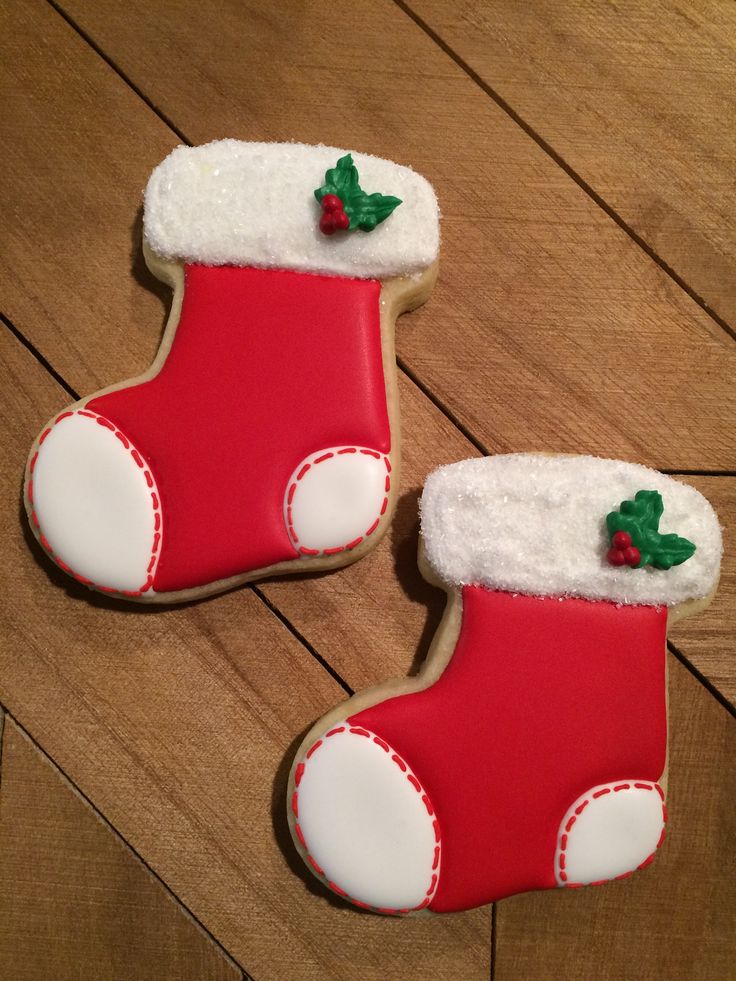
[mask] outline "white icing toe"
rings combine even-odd
[[[652,782],[631,780],[596,786],[576,800],[566,814],[560,827],[555,863],[555,872],[558,884],[564,886],[596,884],[626,876],[650,863],[663,839],[666,819],[666,809],[661,788]]]
[[[296,787],[291,804],[295,820],[295,832],[313,870],[337,893],[360,905],[388,913],[405,913],[429,905],[439,882],[441,852],[440,827],[428,795],[408,765],[384,740],[362,728],[339,723],[314,743],[296,769]]]
[[[150,589],[161,543],[161,514],[159,497],[153,476],[145,460],[125,436],[112,423],[95,413],[80,410],[62,413],[41,436],[38,450],[32,459],[26,492],[32,521],[42,544],[60,566],[80,581],[99,589],[136,595]]]
[[[302,555],[334,554],[354,548],[375,531],[388,506],[388,495],[391,484],[390,461],[384,454],[364,447],[342,446],[324,449],[305,458],[294,471],[288,483],[284,504],[284,517],[292,542]]]

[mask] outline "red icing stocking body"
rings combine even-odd
[[[707,502],[693,489],[638,465],[586,458],[511,456],[455,464],[431,475],[422,500],[422,536],[431,575],[444,583],[452,602],[437,638],[426,677],[361,696],[331,714],[309,734],[297,756],[289,805],[293,834],[306,860],[340,895],[381,912],[452,911],[478,906],[526,890],[594,884],[625,877],[648,864],[664,838],[665,814],[663,781],[666,759],[665,649],[669,606],[681,615],[688,600],[710,595],[717,579],[720,550],[719,524]],[[621,505],[608,525],[628,521],[640,552],[661,565],[649,571],[607,562],[606,513]],[[688,540],[653,530],[663,511],[666,518]],[[691,565],[669,563],[677,550],[690,558]],[[636,494],[637,506],[621,504]]]
[[[144,220],[147,259],[154,273],[176,288],[171,317],[157,363],[146,375],[82,400],[50,421],[32,449],[26,475],[26,504],[36,537],[62,568],[90,587],[148,601],[187,599],[266,574],[337,567],[361,556],[381,538],[390,519],[397,489],[393,333],[395,316],[427,299],[436,270],[439,212],[430,184],[408,168],[368,156],[294,144],[253,144],[227,140],[193,148],[179,147],[154,172],[147,187]]]
[[[656,782],[664,771],[666,742],[665,685],[666,611],[645,607],[616,608],[613,604],[519,596],[467,586],[462,593],[462,628],[453,657],[439,681],[425,691],[398,697],[352,716],[349,721],[382,737],[409,762],[428,794],[440,823],[442,853],[441,876],[429,908],[442,912],[478,906],[517,892],[556,886],[555,853],[561,820],[571,803],[592,787],[630,780]]]
[[[175,591],[234,576],[244,570],[266,567],[298,556],[300,544],[289,531],[283,510],[291,478],[311,455],[353,448],[375,452],[368,460],[380,477],[379,505],[362,530],[364,535],[379,515],[387,473],[385,459],[391,448],[381,353],[379,310],[379,282],[247,268],[188,266],[182,314],[171,351],[160,373],[148,382],[91,400],[85,407],[111,421],[136,446],[149,465],[158,488],[166,530],[152,585],[157,592]]]

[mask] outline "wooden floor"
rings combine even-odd
[[[578,979],[726,979],[736,963],[736,722],[736,560],[736,5],[725,0],[590,1],[368,0],[360,3],[161,0],[6,0],[2,7],[2,233],[0,299],[2,566],[0,701],[4,707],[0,809],[0,977],[14,981],[400,979],[535,981]],[[690,480],[716,504],[728,546],[719,596],[707,614],[672,629],[670,655],[670,838],[655,864],[631,880],[598,889],[520,896],[472,913],[399,921],[356,912],[329,898],[302,870],[287,838],[283,796],[291,753],[309,724],[351,691],[416,669],[437,624],[443,597],[419,580],[415,565],[417,494],[432,467],[470,455],[535,449],[629,457]],[[146,611],[92,596],[56,571],[33,545],[21,514],[20,487],[26,453],[41,424],[72,398],[144,370],[155,355],[168,295],[145,271],[140,250],[140,200],[149,171],[176,145],[224,137],[334,143],[411,163],[435,183],[444,213],[441,279],[430,304],[401,321],[397,334],[405,455],[402,494],[393,531],[376,552],[353,568],[322,577],[266,583],[185,608]]]

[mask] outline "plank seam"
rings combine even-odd
[[[495,981],[496,967],[497,943],[497,902],[491,903],[491,925],[490,948],[490,981]]]
[[[711,470],[672,468],[673,469],[666,468],[659,471],[664,474],[677,477],[682,476],[725,477],[725,478],[736,477],[736,471],[730,470],[719,470],[717,469]]]
[[[543,137],[501,96],[434,30],[402,0],[394,0],[395,4],[477,85],[484,91],[513,122],[546,153],[604,213],[680,288],[685,292],[707,316],[732,339],[736,341],[736,330],[708,304],[702,296],[654,250],[640,234],[620,216],[591,185],[587,183]]]
[[[732,717],[736,718],[736,706],[722,693],[719,690],[680,650],[672,641],[668,640],[667,647],[672,654],[696,679],[708,692]]]
[[[5,314],[0,311],[0,320],[8,330],[16,339],[32,356],[51,376],[54,380],[74,401],[78,401],[80,396],[66,381],[63,377],[51,364],[32,342],[28,340],[25,336]]]
[[[397,355],[396,362],[399,369],[415,386],[465,438],[468,442],[484,456],[492,455],[490,451],[481,440],[476,437],[462,422],[449,407],[444,404],[413,371],[402,358]]]
[[[128,840],[123,836],[70,777],[59,763],[50,756],[30,733],[9,710],[4,709],[5,715],[11,720],[49,764],[54,767],[79,797],[92,811],[109,831],[131,852],[147,871],[164,889],[171,899],[181,908],[212,942],[215,947],[226,957],[228,961],[246,977],[251,977],[243,967],[215,936],[206,928],[202,922],[150,865]]]
[[[348,696],[352,696],[355,692],[336,670],[316,649],[282,612],[262,591],[257,585],[252,584],[248,587],[256,595],[272,614],[336,682],[346,692]]]
[[[190,146],[192,145],[185,135],[161,109],[125,74],[84,29],[80,27],[68,13],[54,0],[46,0],[49,5],[109,67],[154,113],[182,142]]]
[[[4,728],[6,711],[2,705],[0,705],[0,794],[2,791],[3,758],[4,746]]]

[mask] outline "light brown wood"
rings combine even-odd
[[[670,660],[670,743],[667,838],[653,865],[623,882],[577,890],[530,894],[507,899],[497,905],[495,981],[619,981],[623,979],[699,979],[715,981],[731,977],[736,956],[736,881],[733,857],[736,846],[736,814],[733,803],[736,792],[736,727],[733,720],[671,655]]]
[[[736,478],[688,476],[681,478],[696,487],[709,499],[717,511],[723,530],[724,548],[719,586],[713,602],[704,615],[686,619],[673,625],[668,636],[677,648],[732,706],[736,706]]]
[[[222,952],[73,788],[12,720],[6,720],[2,756],[2,792],[0,804],[0,976],[19,981],[153,981],[240,981],[243,972]]]
[[[734,385],[736,345],[529,137],[390,0],[373,0],[341,11],[339,46],[324,25],[334,21],[334,6],[324,1],[308,5],[235,4],[219,7],[215,17],[203,6],[166,0],[154,6],[138,0],[125,8],[109,1],[67,0],[65,8],[135,83],[194,143],[224,136],[335,142],[410,163],[436,184],[445,217],[439,286],[427,307],[403,323],[397,333],[397,353],[435,394],[491,451],[539,449],[624,456],[669,469],[731,468],[735,454]]]
[[[715,312],[736,328],[736,255],[734,159],[736,155],[736,6],[716,0],[684,0],[675,4],[661,0],[583,3],[501,0],[410,0],[409,7],[501,97]]]
[[[41,558],[20,514],[20,475],[38,411],[47,417],[67,400],[63,392],[7,331],[0,332],[0,446],[4,447],[0,476],[0,532],[6,552],[0,575],[0,633],[0,699],[109,821],[243,967],[258,979],[343,979],[346,965],[366,979],[401,975],[409,959],[415,977],[486,979],[489,961],[490,916],[487,909],[437,921],[419,920],[407,927],[394,919],[356,913],[313,886],[292,849],[286,824],[285,783],[295,745],[307,727],[345,695],[324,669],[248,588],[195,605],[146,611],[90,594]],[[388,655],[381,670],[384,677],[396,672]]]

